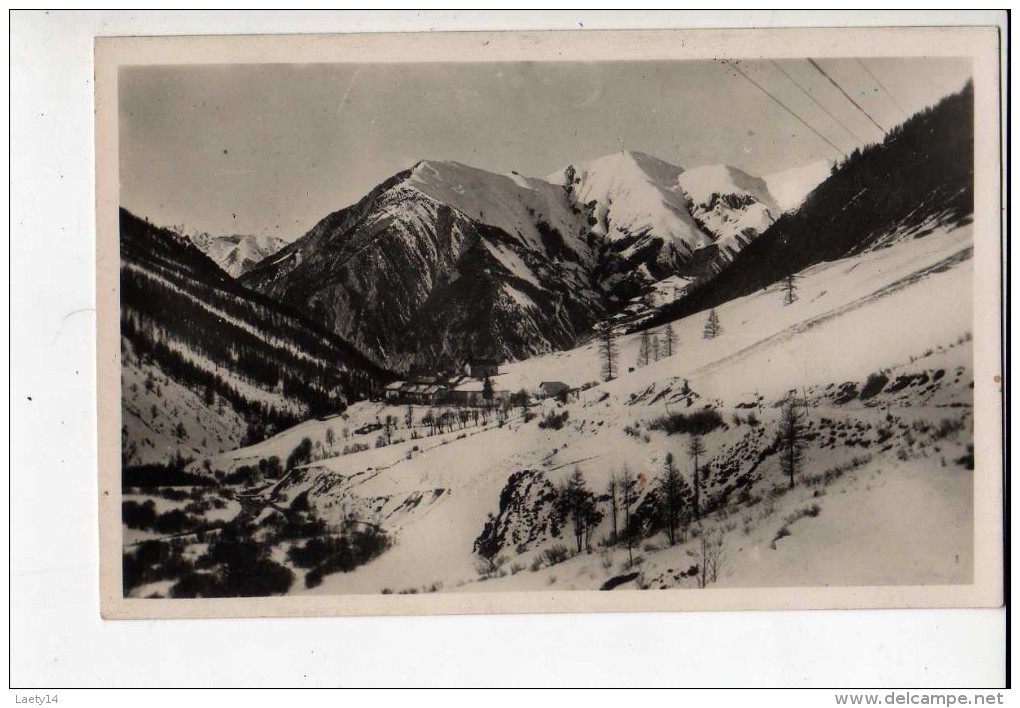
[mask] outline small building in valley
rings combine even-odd
[[[495,379],[489,378],[491,390],[487,399],[485,379],[479,379],[468,376],[463,376],[450,382],[450,387],[447,397],[450,403],[455,405],[478,406],[498,404],[509,400],[512,394]]]
[[[493,359],[469,359],[464,367],[464,373],[468,376],[477,379],[483,379],[486,377],[494,377],[499,375],[499,362]]]
[[[567,393],[572,389],[569,385],[561,381],[542,381],[539,386],[539,391],[542,396],[548,398],[556,397]]]

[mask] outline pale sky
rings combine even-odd
[[[160,225],[180,224],[211,233],[269,233],[293,241],[326,215],[355,202],[381,181],[421,159],[453,160],[496,172],[544,176],[572,163],[627,149],[644,152],[684,167],[726,162],[757,176],[841,155],[732,68],[715,61],[670,62],[242,65],[125,67],[120,70],[120,156],[122,205]],[[824,59],[818,63],[886,130],[910,114],[961,88],[971,75],[970,60],[942,59]],[[846,152],[861,144],[798,89],[772,62],[741,62],[739,67],[833,143]],[[883,134],[806,60],[783,60],[778,65],[862,140],[876,143]],[[864,67],[889,91],[880,89]]]

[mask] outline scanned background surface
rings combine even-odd
[[[89,579],[89,566],[74,566],[74,562],[63,563],[66,552],[83,545],[88,546],[91,542],[89,531],[91,526],[89,509],[94,508],[91,502],[81,505],[74,502],[72,497],[65,496],[75,489],[74,483],[70,481],[69,485],[50,495],[51,499],[63,499],[67,514],[64,519],[82,532],[63,537],[64,543],[52,544],[49,536],[40,528],[32,534],[36,542],[32,557],[37,559],[29,562],[17,545],[14,550],[15,570],[19,568],[26,570],[49,568],[48,573],[27,575],[14,572],[19,579],[14,589],[16,593],[11,602],[24,611],[14,614],[23,618],[36,617],[34,621],[36,628],[46,625],[40,623],[44,618],[54,626],[61,622],[65,631],[70,627],[70,633],[90,636],[89,646],[99,650],[77,656],[72,646],[62,642],[58,646],[37,631],[32,632],[32,641],[21,643],[22,650],[16,659],[14,666],[24,675],[31,663],[45,652],[52,657],[59,657],[59,661],[49,664],[44,670],[42,662],[36,662],[32,669],[32,676],[64,676],[72,674],[80,669],[86,671],[81,674],[83,680],[93,680],[109,668],[108,664],[93,666],[94,660],[101,656],[108,656],[103,651],[104,646],[108,651],[120,651],[127,639],[145,631],[155,630],[152,624],[118,623],[101,623],[90,608],[89,599],[92,593],[83,591],[84,595],[66,593],[57,601],[54,593],[57,589],[80,588],[87,589],[91,587]],[[886,646],[894,646],[898,642],[910,647],[909,651],[895,652],[900,660],[884,663],[881,668],[891,671],[910,662],[916,657],[919,672],[921,662],[936,668],[944,677],[951,668],[955,671],[954,675],[977,675],[967,672],[969,667],[980,671],[997,664],[982,657],[972,649],[976,645],[963,639],[964,635],[971,636],[982,626],[986,624],[985,620],[997,614],[991,611],[966,611],[916,612],[855,612],[852,617],[839,613],[783,613],[783,625],[787,627],[797,626],[802,636],[813,633],[811,627],[817,627],[819,640],[823,635],[827,642],[833,636],[847,636],[847,646],[853,646],[855,637],[860,637],[860,628],[872,625],[876,631],[892,622],[900,628],[896,633],[885,638]],[[25,105],[40,104],[45,96],[46,106],[59,106],[59,101],[76,100],[84,106],[80,128],[68,128],[64,123],[71,125],[75,111],[66,111],[63,116],[58,117],[58,131],[48,134],[50,143],[38,145],[37,155],[44,155],[63,146],[69,150],[73,144],[88,144],[90,140],[86,115],[91,103],[91,84],[85,80],[89,72],[88,41],[85,42],[85,61],[73,58],[82,44],[78,39],[51,45],[50,49],[53,55],[67,55],[66,65],[83,67],[81,74],[85,91],[78,87],[68,91],[67,82],[50,78],[45,82],[33,84],[31,93],[23,82],[16,85],[18,96],[25,97]],[[529,627],[529,634],[544,633],[550,625],[554,624],[567,631],[558,630],[552,635],[545,635],[547,642],[573,637],[594,639],[623,628],[623,621],[629,633],[643,633],[649,636],[656,635],[649,623],[648,630],[642,629],[645,620],[642,614],[616,618],[607,615],[601,622],[593,622],[592,618],[564,616],[560,617],[515,617],[513,622]],[[189,636],[194,637],[212,629],[216,637],[240,647],[253,637],[241,622],[191,623],[181,625],[171,622],[162,624],[158,634],[165,640],[172,642],[172,637],[182,633],[187,628]],[[296,642],[299,634],[304,645],[319,650],[313,653],[324,658],[328,652],[324,642],[333,634],[328,628],[329,622],[321,622],[317,625],[321,630],[315,628],[309,623],[280,622],[262,620],[261,626],[265,632],[280,637],[289,633]],[[709,627],[705,622],[711,622],[712,629],[721,629],[723,635],[727,634],[725,629],[729,621],[726,615],[714,614],[710,615],[667,615],[647,618],[658,627],[682,624],[685,630],[699,631],[698,626]],[[453,623],[459,626],[459,637],[470,644],[472,636],[479,641],[483,635],[472,635],[475,627],[487,633],[501,620],[475,617],[471,618],[448,618],[441,621],[442,627],[433,625],[427,634],[432,635]],[[31,307],[24,310],[26,318],[15,317],[15,330],[21,333],[28,333],[29,324],[45,328],[45,323],[49,321],[45,315],[47,305],[45,300],[36,298]],[[68,191],[66,204],[72,208],[51,215],[66,221],[68,228],[78,219],[78,223],[89,220],[88,212],[92,209],[89,199],[77,200]],[[59,191],[75,184],[89,185],[93,178],[92,170],[84,160],[82,170],[69,165],[61,176],[63,183],[54,182],[51,186]],[[193,32],[198,26],[194,23],[199,19],[204,23],[202,28],[227,29],[222,19],[207,15],[194,15],[186,22],[180,18],[168,17],[167,21],[176,23],[177,32]],[[925,659],[938,646],[968,646],[972,648],[953,664]],[[53,262],[55,267],[64,265],[66,259],[66,272],[70,274],[69,279],[65,280],[67,284],[81,282],[87,292],[91,287],[88,278],[71,264],[74,248],[69,248],[65,254],[67,258],[60,256]],[[760,613],[745,613],[738,616],[742,637],[753,636],[757,626],[765,626],[769,621],[769,615]],[[830,665],[816,661],[821,657],[816,657],[809,662],[794,662],[801,666],[813,665],[815,677],[826,675],[834,676],[833,670],[838,669],[840,678],[846,676],[847,662],[837,661]],[[79,30],[88,27],[89,22],[80,17],[73,22],[61,23],[59,32],[49,31],[46,36],[64,39],[78,37],[70,29]],[[192,675],[202,681],[204,667],[211,669],[214,665],[218,674],[234,665],[230,657],[222,656],[218,661],[192,666]],[[352,655],[347,657],[354,672],[361,676],[375,675],[370,667],[382,665],[371,661],[363,661]],[[113,18],[107,18],[102,28],[107,31],[131,32],[140,28],[138,19],[133,20],[135,24],[119,22]],[[74,385],[70,377],[65,383],[61,399],[73,409],[79,393],[87,393]],[[26,515],[30,510],[22,506],[13,516],[12,523],[15,529],[26,528],[37,522]],[[67,346],[67,352],[76,352],[83,347],[72,344],[65,336],[78,318],[72,318],[65,321],[61,328],[64,332],[59,341]],[[540,660],[529,664],[536,675],[543,674],[543,669],[552,666],[555,662],[545,661],[531,653],[520,653],[519,658],[534,657]],[[36,381],[33,411],[47,410],[45,401],[47,397],[38,395],[43,391],[41,380]],[[58,450],[41,445],[38,450],[46,461],[52,457],[52,466],[57,469],[60,463]],[[315,660],[304,664],[303,669],[314,680],[319,680],[325,675],[319,669],[323,667]],[[389,644],[397,656],[390,656],[389,662],[401,663],[399,657],[404,647],[410,650],[415,643],[403,641]],[[952,633],[960,640],[943,645],[932,633],[932,618],[937,618],[940,629],[937,637],[945,639],[947,633]],[[29,484],[29,479],[19,477],[12,481],[13,489],[24,499],[32,497],[20,493],[25,491],[24,487]],[[27,189],[38,181],[32,170],[24,170],[24,179],[17,183]],[[414,626],[422,629],[433,620],[408,618],[404,620],[402,626]],[[282,657],[282,661],[272,662],[276,670],[300,669],[297,665]],[[61,366],[50,366],[49,370],[54,384],[62,380]],[[432,666],[440,673],[428,673],[432,676],[454,675],[448,672],[452,664]],[[91,351],[83,351],[80,369],[88,373]],[[34,434],[18,422],[23,434],[15,439],[33,440]],[[348,620],[347,631],[359,631],[367,625],[363,622],[356,624]],[[60,583],[41,585],[43,579],[55,579],[58,564],[63,569],[59,570]],[[153,668],[150,664],[148,667],[136,666],[138,670],[134,675],[139,679]],[[280,23],[278,17],[272,24],[272,28],[293,27],[297,29],[296,24]],[[713,645],[704,645],[698,655],[702,657],[711,655]],[[74,301],[68,300],[68,307],[60,310],[54,321],[74,307]],[[28,283],[18,273],[17,282],[24,286],[23,292],[31,292]],[[169,656],[161,665],[169,672],[175,662]],[[26,460],[22,453],[19,443],[15,448],[15,459]],[[14,269],[28,278],[34,271],[29,268]],[[81,138],[70,143],[62,142],[66,137],[79,134]],[[636,666],[642,663],[635,655],[631,674],[637,675]],[[134,663],[125,653],[120,664],[124,666]],[[748,666],[750,671],[765,681],[765,673],[755,673],[756,666]],[[231,29],[255,27],[250,23],[236,24]],[[585,18],[585,27],[592,27],[596,21],[591,18]],[[32,416],[21,416],[21,422],[27,423],[33,420]],[[78,260],[79,266],[88,263],[88,255]],[[47,612],[37,612],[31,608],[40,609],[44,604],[47,608]],[[698,657],[693,655],[686,660],[698,663]],[[19,636],[28,639],[29,635],[18,629]],[[418,662],[423,670],[431,671],[425,663]],[[90,417],[85,405],[81,417]],[[20,195],[19,187],[15,184],[14,197]],[[652,661],[660,653],[656,652],[654,657],[650,654],[647,658]],[[53,238],[59,233],[69,233],[52,230]],[[56,111],[46,110],[49,115],[57,115]],[[101,32],[100,25],[95,23],[96,32]],[[328,645],[336,650],[336,644],[330,641]],[[473,663],[469,662],[456,664],[462,667]],[[69,79],[68,73],[62,72],[60,76]],[[46,338],[52,338],[52,331],[47,331]],[[623,665],[631,665],[628,659],[624,658]],[[53,416],[53,425],[59,424],[57,418]],[[773,669],[768,675],[773,677],[777,675]],[[366,654],[362,652],[362,658],[371,659]],[[35,241],[36,245],[42,246],[43,241]],[[83,96],[82,100],[72,98],[79,95]],[[69,579],[80,576],[82,581]],[[44,66],[46,62],[39,62],[36,66]],[[91,245],[87,244],[86,252],[91,250]],[[88,447],[87,441],[83,440],[83,447]],[[477,666],[477,670],[484,672],[482,666]],[[76,661],[68,661],[73,654]],[[15,203],[22,204],[23,200],[17,199]],[[82,621],[91,613],[92,618]],[[242,670],[242,666],[233,666],[238,670]],[[880,668],[872,665],[868,670]],[[151,28],[146,26],[145,30],[152,32]],[[980,679],[985,684],[990,680]],[[322,24],[317,20],[316,28]],[[376,622],[371,625],[380,628]],[[294,641],[283,644],[293,645]],[[711,668],[706,663],[705,670]],[[50,91],[54,86],[58,90]],[[654,645],[642,644],[642,647]],[[864,672],[865,667],[858,666]],[[40,518],[34,514],[33,519]],[[19,77],[15,70],[15,78]],[[22,257],[19,251],[17,257]],[[925,640],[918,641],[923,636]],[[648,661],[643,664],[648,667]],[[54,305],[60,304],[55,300]]]

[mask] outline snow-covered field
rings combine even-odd
[[[808,269],[796,280],[797,300],[786,307],[778,285],[717,307],[722,333],[712,340],[702,337],[707,312],[672,323],[678,340],[673,354],[638,368],[640,334],[619,337],[619,378],[600,384],[601,363],[596,343],[507,365],[497,379],[500,388],[535,390],[543,380],[592,385],[563,404],[549,400],[500,424],[494,417],[432,434],[422,422],[426,409],[401,407],[363,402],[328,420],[310,420],[254,446],[215,455],[193,467],[229,473],[274,456],[283,461],[307,437],[313,460],[286,473],[280,481],[250,487],[246,502],[280,510],[307,498],[309,513],[334,526],[350,513],[385,532],[393,546],[351,571],[326,573],[319,584],[302,582],[306,571],[295,567],[290,593],[354,593],[568,589],[597,589],[614,576],[622,589],[699,586],[709,565],[715,565],[708,584],[736,587],[970,583],[973,571],[972,374],[972,231],[969,225]],[[701,494],[719,502],[670,547],[660,531],[639,539],[632,549],[604,544],[611,534],[608,512],[590,535],[591,552],[570,553],[573,537],[567,524],[553,532],[545,489],[553,489],[579,468],[591,490],[603,495],[611,475],[627,467],[638,479],[637,511],[662,473],[669,452],[688,483],[692,482],[686,434],[671,435],[650,425],[668,413],[698,411],[707,405],[719,412],[724,423],[702,437],[709,474]],[[789,490],[773,447],[781,400],[793,390],[803,400],[810,440],[797,484]],[[484,565],[474,547],[491,515],[509,531],[496,563]],[[547,550],[565,545],[567,559],[548,559]],[[558,414],[562,425],[539,427],[549,414]],[[372,425],[395,419],[389,437]],[[284,545],[272,557],[287,566]],[[868,389],[880,376],[885,381],[875,393]]]

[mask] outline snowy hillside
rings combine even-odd
[[[120,283],[121,313],[123,462],[125,466],[170,464],[234,447],[244,440],[259,439],[316,411],[341,409],[346,402],[373,388],[384,374],[344,342],[262,296],[242,288],[189,241],[120,210],[121,251]]]
[[[243,443],[248,429],[247,422],[225,399],[214,396],[213,405],[209,405],[201,393],[175,381],[154,360],[137,357],[130,341],[123,341],[121,374],[123,443],[122,458],[125,466],[163,464],[180,457],[191,459],[235,448]]]
[[[783,213],[772,226],[742,249],[718,275],[689,289],[684,298],[655,314],[658,322],[674,319],[747,295],[813,265],[887,247],[892,244],[927,239],[931,234],[971,223],[974,209],[973,84],[967,84],[961,91],[920,112],[889,131],[884,141],[856,150],[832,169],[831,174],[810,193],[799,208]]]
[[[716,307],[720,328],[716,338],[704,339],[705,312],[672,322],[673,351],[638,367],[642,334],[618,338],[619,378],[602,383],[600,355],[593,344],[504,366],[498,379],[534,392],[542,381],[562,381],[579,390],[566,403],[544,400],[525,412],[518,407],[429,424],[442,409],[360,402],[334,418],[307,421],[264,442],[194,463],[193,472],[242,480],[235,491],[245,511],[238,517],[269,543],[281,588],[290,593],[352,593],[671,588],[790,585],[967,583],[973,575],[971,352],[972,228],[941,229],[876,251],[811,267],[798,275],[793,303],[785,304],[783,288],[773,286]],[[331,529],[363,527],[367,545],[363,560],[339,570],[307,560],[317,547],[296,530],[316,518]],[[777,438],[783,402],[794,400],[803,412],[804,455],[790,489]],[[570,515],[557,506],[563,484],[578,470],[595,503],[578,552]],[[673,539],[661,520],[667,452],[681,474],[685,516]],[[615,543],[608,490],[610,477],[628,469],[635,481],[635,495],[618,513]],[[209,578],[197,570],[194,577],[144,582],[130,592],[187,595]],[[703,449],[697,485],[688,453],[692,435],[670,427],[697,424]],[[206,546],[186,541],[182,553],[201,569]],[[662,344],[665,328],[652,333]]]
[[[215,236],[202,232],[189,235],[189,239],[227,273],[236,279],[247,272],[258,263],[280,250],[287,243],[282,239],[268,235],[239,235]]]

